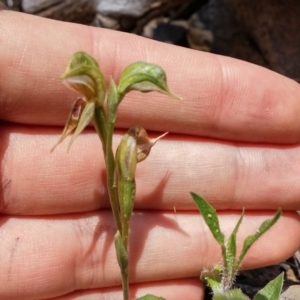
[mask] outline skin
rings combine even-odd
[[[107,79],[111,74],[116,81],[125,66],[134,61],[143,60],[159,64],[167,71],[169,87],[185,100],[177,101],[157,93],[145,94],[134,92],[127,95],[120,107],[117,124],[118,130],[117,141],[124,130],[133,125],[140,125],[147,129],[150,137],[158,137],[157,131],[171,133],[156,144],[146,161],[138,164],[136,211],[132,220],[129,248],[131,257],[130,274],[132,297],[153,293],[171,299],[203,299],[203,287],[197,278],[201,269],[211,267],[220,261],[220,251],[204,223],[189,195],[190,190],[200,194],[219,210],[222,228],[227,235],[234,227],[242,207],[246,207],[246,215],[238,237],[239,247],[246,236],[255,232],[262,221],[272,216],[279,206],[284,210],[283,216],[273,228],[255,244],[243,263],[243,268],[248,269],[280,262],[294,253],[300,245],[300,221],[296,210],[300,208],[300,84],[273,72],[245,62],[159,43],[129,34],[48,20],[19,13],[0,11],[0,101],[1,179],[0,208],[1,212],[0,299],[121,299],[119,270],[116,263],[113,242],[115,229],[109,208],[105,183],[105,174],[100,142],[92,127],[79,136],[67,154],[67,142],[62,143],[51,155],[50,150],[58,139],[76,95],[64,87],[58,79],[73,53],[82,50],[95,57]]]

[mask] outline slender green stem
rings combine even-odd
[[[120,241],[123,250],[126,254],[127,259],[127,263],[122,266],[121,265],[123,292],[124,292],[124,299],[129,299],[125,297],[125,293],[129,293],[129,287],[128,271],[129,265],[128,246],[129,228],[130,220],[133,208],[133,202],[135,194],[135,180],[127,180],[123,178],[118,178],[118,189],[120,205],[121,225],[120,237]],[[126,268],[122,267],[126,264]]]
[[[129,229],[130,221],[132,213],[134,200],[135,196],[135,180],[128,180],[120,178],[119,177],[118,184],[119,194],[122,222],[122,228],[121,235],[122,243],[126,252],[128,258],[128,251],[129,233]],[[124,273],[127,277],[123,279],[124,283],[123,286],[124,294],[126,290],[128,282],[128,267],[126,271],[127,273]]]
[[[121,236],[123,245],[125,250],[127,254],[127,267],[123,269],[124,268],[121,268],[122,278],[123,300],[129,300],[129,279],[128,270],[129,266],[128,249],[128,245],[129,227],[130,219],[127,218],[122,220],[122,229]]]
[[[94,120],[94,124],[98,134],[101,140],[102,144],[103,151],[105,157],[106,151],[106,141],[107,137],[106,120],[106,116],[103,107],[99,107],[95,109]]]
[[[123,299],[128,300],[129,298],[129,290],[128,269],[128,255],[127,251],[124,246],[120,231],[117,231],[114,240],[116,252],[118,262],[121,272],[122,278],[123,298]]]
[[[121,259],[126,260],[120,266],[122,278],[123,298],[125,300],[129,300],[129,290],[128,267],[128,258],[127,241],[125,244],[123,240],[124,225],[122,219],[120,204],[119,193],[120,188],[117,183],[116,163],[112,148],[113,135],[118,105],[120,103],[117,90],[115,83],[111,79],[110,86],[107,98],[108,114],[106,125],[106,132],[105,157],[106,161],[107,177],[107,182],[111,204],[116,224],[117,224],[118,230],[121,235],[121,242],[123,245],[123,249],[127,255]]]
[[[128,242],[129,224],[129,220],[126,220],[122,222],[122,232],[121,236],[123,245],[127,254],[127,265],[128,265],[125,269],[121,268],[122,279],[123,299],[125,300],[129,300],[129,281],[128,270],[129,266],[128,249]]]
[[[113,130],[114,126],[106,122],[106,117],[104,109],[101,107],[95,109],[95,126],[100,137],[105,158],[106,167],[107,171],[107,183],[110,202],[112,209],[114,218],[118,229],[121,233],[121,223],[119,209],[118,194],[116,182],[115,167],[115,162],[113,153],[112,148],[112,144]]]
[[[128,268],[125,270],[121,270],[122,276],[122,282],[123,296],[123,300],[129,300],[129,287],[128,272]]]

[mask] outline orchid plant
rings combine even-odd
[[[129,300],[129,288],[128,269],[129,265],[128,250],[129,226],[134,204],[136,186],[135,181],[135,175],[137,164],[147,158],[153,145],[161,138],[167,134],[167,132],[154,139],[149,138],[145,129],[139,126],[131,127],[123,137],[114,156],[112,145],[113,136],[118,107],[126,94],[133,90],[144,92],[158,91],[177,99],[181,99],[168,89],[165,71],[157,65],[144,62],[136,62],[124,69],[117,85],[111,78],[107,92],[105,79],[96,60],[83,51],[74,54],[61,78],[66,86],[80,95],[74,103],[61,136],[51,151],[55,149],[72,131],[73,135],[69,143],[68,150],[78,135],[92,122],[95,127],[101,141],[107,172],[107,184],[111,206],[117,229],[114,240],[117,259],[122,274],[123,300]],[[147,295],[139,299],[149,300],[162,298],[151,295]]]

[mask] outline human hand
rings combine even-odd
[[[138,165],[136,209],[131,226],[130,249],[131,262],[130,271],[132,298],[150,293],[170,299],[198,299],[203,297],[203,287],[197,278],[202,268],[209,268],[219,262],[221,257],[218,247],[201,217],[189,194],[192,190],[207,199],[220,212],[221,226],[229,234],[239,216],[243,206],[247,209],[238,240],[240,246],[245,237],[254,232],[262,221],[271,216],[279,206],[284,210],[284,214],[273,228],[253,246],[243,264],[243,268],[253,268],[278,262],[292,255],[299,246],[300,236],[300,221],[295,210],[300,209],[300,148],[298,144],[300,133],[300,88],[297,83],[260,67],[236,60],[159,43],[128,34],[49,20],[12,12],[1,11],[0,36],[1,69],[0,74],[1,162],[2,190],[0,198],[2,216],[0,230],[1,241],[0,260],[0,299],[121,299],[120,276],[115,257],[113,239],[116,229],[112,219],[106,189],[104,165],[99,138],[92,128],[79,136],[67,154],[67,143],[63,143],[50,155],[50,150],[58,138],[76,95],[64,87],[58,79],[73,53],[82,50],[96,58],[104,74],[118,79],[121,71],[131,62],[141,60],[159,64],[167,71],[169,87],[185,100],[177,101],[156,93],[144,94],[133,92],[126,96],[120,107],[117,122],[119,133],[133,125],[141,125],[149,131],[170,131],[169,135],[157,143],[147,160]]]

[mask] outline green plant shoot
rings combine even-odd
[[[224,299],[231,300],[240,300],[249,299],[238,289],[232,289],[232,286],[239,270],[243,259],[254,242],[273,226],[278,220],[281,215],[281,209],[278,210],[272,219],[268,219],[262,223],[256,233],[247,237],[244,242],[240,255],[237,257],[236,248],[236,241],[237,233],[244,216],[244,209],[234,229],[226,243],[224,241],[224,235],[221,230],[219,224],[219,220],[216,211],[208,202],[198,195],[194,193],[190,193],[203,217],[204,220],[215,239],[221,247],[223,261],[223,265],[218,265],[211,271],[203,271],[200,278],[209,284],[214,294],[214,300],[220,300]],[[279,292],[269,293],[270,289],[266,288],[267,292],[264,294],[265,298],[257,298],[256,300],[262,299],[269,300],[274,300],[279,298],[274,298]],[[282,284],[280,287],[280,279],[271,285],[271,288],[276,290],[281,290]]]

